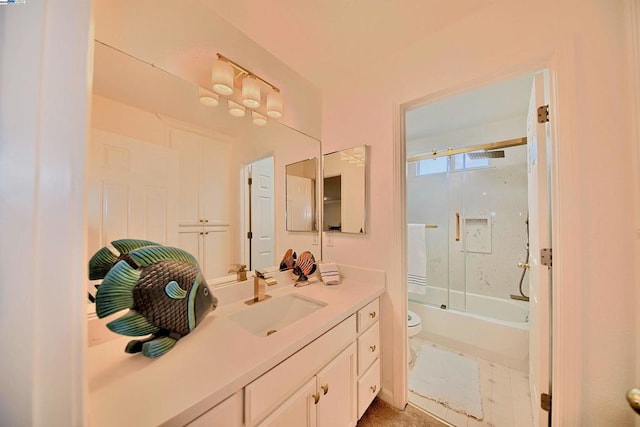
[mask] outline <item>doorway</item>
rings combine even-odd
[[[405,116],[406,180],[405,184],[406,272],[410,316],[422,318],[422,327],[417,335],[411,333],[408,352],[414,356],[409,367],[409,401],[455,424],[489,425],[508,421],[509,425],[548,426],[548,413],[539,409],[540,394],[550,392],[550,271],[540,264],[540,249],[550,243],[549,162],[548,125],[538,121],[538,107],[543,107],[548,96],[546,72],[526,74],[407,110]],[[425,346],[451,352],[451,360],[462,355],[478,365],[470,371],[479,385],[479,402],[485,409],[468,418],[469,411],[431,395],[415,386],[422,380],[430,382],[432,378],[417,379],[415,367],[428,366],[420,357],[428,353]]]
[[[270,156],[247,165],[245,173],[247,188],[246,206],[245,215],[247,227],[246,240],[247,268],[251,270],[263,270],[275,265],[274,210],[274,157]]]

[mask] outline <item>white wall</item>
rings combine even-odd
[[[393,272],[398,259],[388,250],[394,237],[394,211],[391,205],[394,179],[394,109],[396,105],[429,95],[435,100],[445,90],[463,90],[479,83],[531,70],[557,49],[565,56],[562,60],[575,65],[575,75],[558,74],[555,82],[560,94],[574,89],[575,99],[559,99],[573,114],[557,125],[563,135],[576,135],[572,141],[561,141],[556,155],[557,167],[554,174],[560,192],[554,206],[563,222],[554,224],[555,230],[574,230],[575,242],[568,238],[557,243],[564,248],[554,268],[567,274],[565,282],[556,284],[574,290],[573,299],[579,306],[574,334],[582,345],[581,352],[567,369],[578,371],[569,384],[555,383],[554,390],[573,389],[579,397],[570,402],[553,401],[561,406],[566,403],[569,416],[561,425],[629,425],[634,417],[623,397],[627,388],[633,386],[634,360],[634,301],[624,296],[635,294],[636,273],[634,265],[634,201],[638,193],[635,177],[636,152],[630,136],[628,81],[630,71],[626,46],[625,3],[600,0],[554,2],[549,0],[535,5],[521,2],[499,1],[426,39],[419,40],[378,64],[326,87],[323,114],[323,152],[330,152],[360,143],[370,144],[371,173],[369,199],[370,225],[366,236],[334,235],[332,247],[324,247],[325,258]],[[388,293],[382,298],[383,334],[383,387],[391,392],[401,379],[393,376],[394,342],[400,344],[402,295],[396,290],[402,285],[394,280],[387,283]],[[572,354],[573,349],[563,347],[560,341],[554,350],[561,355]],[[571,152],[564,151],[574,143],[580,147]],[[568,300],[554,303],[573,304]]]
[[[79,321],[86,316],[83,278],[85,274],[84,253],[86,226],[84,215],[84,163],[89,107],[91,57],[90,2],[79,0],[56,2],[44,0],[0,7],[0,174],[0,329],[3,362],[0,367],[0,424],[9,426],[70,425],[86,425],[83,401],[86,390],[84,375],[85,322]]]

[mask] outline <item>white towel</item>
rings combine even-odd
[[[408,275],[407,280],[412,285],[426,286],[426,271],[427,267],[426,252],[425,224],[408,224],[407,235],[407,271]]]
[[[340,278],[338,269],[336,263],[321,263],[323,264],[318,264],[318,268],[320,273],[321,279],[326,285],[330,285],[339,284]]]

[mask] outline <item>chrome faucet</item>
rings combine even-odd
[[[255,270],[254,283],[254,298],[249,300],[245,301],[245,304],[249,305],[266,300],[272,296],[265,294],[266,286],[272,286],[278,283],[274,277],[265,277],[265,273]]]

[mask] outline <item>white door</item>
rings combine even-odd
[[[88,259],[99,249],[114,240],[125,238],[145,239],[168,245],[178,245],[178,238],[175,226],[177,222],[177,188],[178,164],[173,151],[164,147],[144,142],[114,133],[92,128],[89,149],[87,204],[89,229],[88,238]]]
[[[252,238],[251,245],[251,269],[262,269],[275,265],[274,212],[274,192],[273,185],[274,181],[273,162],[273,156],[256,162],[251,165],[251,175],[252,179],[251,196],[251,215],[250,219],[251,223]]]
[[[548,124],[538,122],[538,107],[545,105],[545,91],[546,73],[536,73],[532,89],[527,122],[528,154],[528,191],[530,242],[530,367],[530,385],[534,426],[549,426],[549,413],[541,409],[541,393],[551,393],[550,351],[551,336],[550,309],[551,270],[546,266],[541,265],[541,248],[551,248],[551,240],[549,174],[549,148]]]
[[[313,231],[313,206],[314,202],[313,185],[313,179],[291,175],[287,175],[286,180],[286,192],[287,206],[286,215],[287,225],[286,229],[290,231]]]

